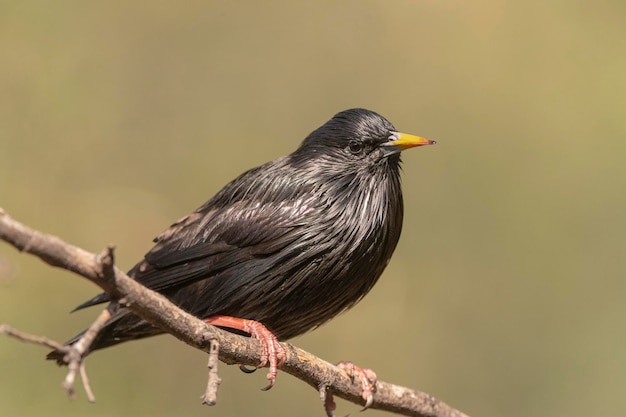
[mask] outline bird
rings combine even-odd
[[[400,152],[407,149],[437,143],[433,140],[399,132],[386,118],[373,111],[355,108],[340,112],[307,136],[294,152],[244,172],[192,213],[181,218],[154,239],[154,247],[128,272],[128,276],[150,289],[162,294],[185,311],[213,325],[258,338],[263,349],[259,366],[270,366],[267,378],[272,386],[285,352],[279,343],[316,328],[354,305],[370,291],[387,266],[400,238],[404,211],[400,177],[401,165]],[[124,342],[161,334],[163,330],[142,319],[119,304],[90,347],[88,353]],[[102,293],[78,306],[74,311],[112,300],[108,293]],[[66,360],[62,351],[53,351],[46,357],[63,364]],[[65,343],[71,345],[80,339],[84,331]]]

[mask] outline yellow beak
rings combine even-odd
[[[427,145],[431,145],[436,143],[436,141],[417,136],[404,133],[397,132],[393,132],[391,136],[389,137],[389,141],[381,144],[385,153],[389,155],[397,153],[409,148]]]

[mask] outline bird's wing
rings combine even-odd
[[[294,208],[298,201],[284,201],[267,203],[260,205],[247,201],[240,201],[222,209],[212,208],[205,212],[197,212],[182,219],[157,238],[155,247],[147,253],[144,259],[130,273],[136,280],[149,288],[160,291],[185,285],[196,280],[216,274],[234,265],[256,257],[267,256],[283,248],[298,238],[299,234],[293,231],[301,226],[301,219],[294,215]]]
[[[286,187],[274,178],[272,182],[261,175],[255,175],[256,168],[244,174],[228,185],[223,190],[197,210],[179,220],[155,238],[155,245],[136,266],[129,271],[129,275],[144,286],[159,292],[166,292],[215,275],[228,268],[256,257],[268,256],[303,237],[298,230],[308,223],[306,219],[316,208],[308,205],[307,187],[300,184],[291,192],[285,192]],[[76,310],[110,300],[107,294],[101,294],[77,307]],[[243,189],[247,192],[237,192]]]

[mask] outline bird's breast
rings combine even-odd
[[[394,195],[383,189],[376,190],[362,188],[352,190],[351,194],[343,194],[343,198],[333,198],[330,192],[326,193],[327,202],[315,217],[301,224],[303,237],[298,243],[298,250],[293,252],[295,257],[288,262],[293,268],[283,271],[277,294],[279,308],[266,318],[266,325],[285,338],[289,338],[318,326],[353,305],[369,292],[384,270],[399,239],[402,220],[402,204],[401,195],[393,201]],[[310,207],[310,203],[303,202],[292,209]]]

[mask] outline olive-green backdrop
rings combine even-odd
[[[375,369],[381,379],[426,391],[473,416],[617,416],[626,414],[626,32],[626,4],[622,1],[527,1],[365,0],[304,2],[142,1],[0,1],[0,205],[17,219],[93,251],[115,243],[119,266],[129,269],[150,246],[151,239],[174,220],[192,210],[244,170],[292,151],[305,135],[342,109],[359,106],[381,112],[403,131],[439,140],[437,146],[408,151],[404,156],[405,226],[399,246],[381,281],[358,306],[314,332],[295,339],[294,343],[330,361],[347,360]],[[206,377],[206,356],[166,335],[96,353],[87,362],[98,403],[88,404],[81,390],[76,401],[69,401],[60,388],[65,371],[44,360],[45,349],[0,338],[0,416],[323,416],[316,391],[281,372],[274,390],[262,393],[265,371],[245,376],[235,367],[222,366],[219,405],[210,409],[199,404]],[[0,321],[63,341],[96,317],[97,309],[69,315],[69,309],[98,291],[91,283],[0,244]],[[359,406],[339,401],[338,415],[358,414]],[[376,417],[386,413],[369,410],[363,416]]]

